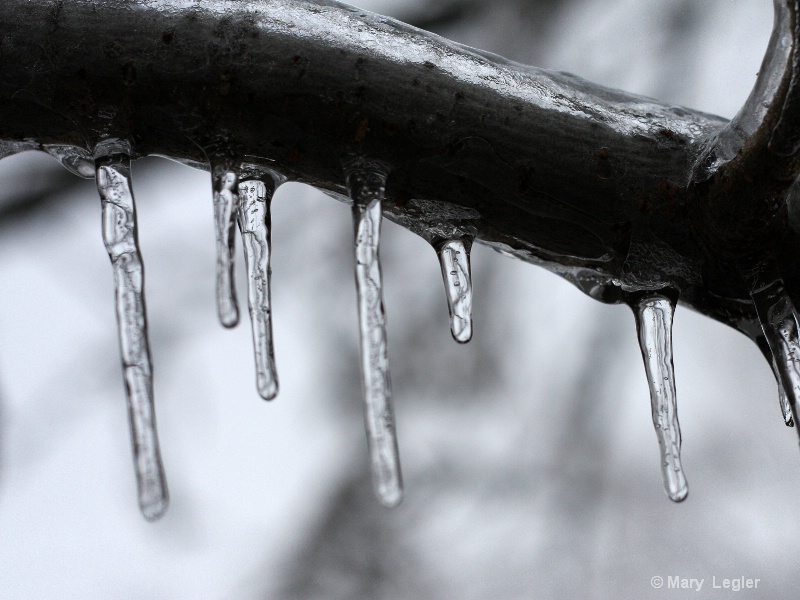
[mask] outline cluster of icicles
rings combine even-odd
[[[152,373],[143,290],[143,266],[138,244],[136,213],[131,176],[131,147],[126,141],[113,139],[98,143],[93,156],[73,146],[45,145],[43,149],[58,159],[68,169],[79,176],[95,178],[102,206],[102,237],[113,267],[117,318],[140,509],[147,520],[155,520],[165,513],[168,503],[168,492],[155,425]],[[390,387],[379,247],[382,205],[388,169],[380,162],[354,158],[342,164],[352,205],[355,233],[355,262],[366,429],[375,493],[385,506],[395,506],[402,500],[403,488]],[[257,391],[267,401],[277,397],[279,387],[273,350],[270,293],[270,203],[276,188],[287,180],[274,171],[243,172],[235,159],[224,157],[210,161],[216,241],[216,302],[220,323],[229,328],[238,325],[239,311],[233,280],[236,224],[240,230],[248,277],[248,306],[252,327]],[[451,331],[457,342],[466,343],[472,336],[471,314],[472,294],[469,255],[473,239],[467,236],[456,239],[435,241],[434,246],[440,261],[451,319]]]
[[[125,141],[109,140],[98,145],[93,156],[76,154],[74,146],[43,146],[73,172],[84,177],[95,176],[101,202],[103,240],[113,266],[116,296],[116,308],[140,507],[146,519],[155,520],[167,510],[168,494],[155,426],[151,358],[148,344],[143,285],[142,262],[137,242],[136,217],[130,170],[131,148]],[[402,500],[403,488],[391,395],[379,249],[382,203],[389,169],[382,162],[355,157],[342,164],[353,212],[355,264],[366,431],[374,488],[378,498],[385,506],[395,506]],[[273,351],[270,296],[270,202],[276,187],[286,179],[273,171],[242,171],[240,165],[230,157],[210,160],[216,239],[216,297],[219,319],[226,328],[238,324],[239,312],[233,281],[235,227],[240,230],[248,275],[248,306],[252,326],[257,390],[266,401],[275,398],[279,388]],[[678,423],[671,333],[677,294],[674,290],[628,292],[624,298],[633,310],[650,391],[652,416],[660,447],[662,479],[669,499],[680,503],[689,491],[680,460],[681,435]],[[793,310],[773,301],[781,291],[752,281],[753,299],[765,333],[754,335],[765,355],[779,357],[771,360],[781,391],[780,397],[785,423],[793,425],[792,410],[784,388],[800,394],[800,350],[790,342],[797,339],[797,325]],[[472,339],[472,287],[470,269],[471,235],[449,239],[437,239],[432,242],[438,256],[445,285],[452,335],[460,344]]]

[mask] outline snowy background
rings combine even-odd
[[[392,375],[407,499],[398,509],[386,510],[373,498],[369,482],[358,367],[350,210],[310,188],[288,183],[273,201],[273,289],[275,344],[282,393],[268,404],[255,391],[249,323],[229,332],[217,325],[214,301],[214,241],[209,175],[157,158],[133,164],[155,371],[158,423],[172,506],[163,520],[150,525],[138,514],[114,316],[111,268],[100,238],[100,206],[93,183],[74,179],[46,155],[22,155],[0,163],[0,599],[277,599],[718,598],[734,592],[711,588],[711,578],[758,577],[759,589],[740,591],[736,598],[790,598],[798,582],[800,469],[796,433],[782,424],[774,379],[755,346],[738,333],[683,308],[674,320],[675,362],[689,497],[681,506],[669,503],[662,490],[647,388],[630,311],[597,304],[555,276],[476,245],[473,251],[475,337],[466,347],[452,342],[438,263],[426,242],[386,222],[382,244]],[[772,25],[769,0],[376,0],[355,3],[523,62],[569,71],[602,83],[732,118],[753,85]],[[706,579],[701,593],[652,588],[653,576]],[[239,298],[246,297],[239,272]]]

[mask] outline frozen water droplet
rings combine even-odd
[[[672,353],[672,326],[675,303],[670,297],[657,293],[645,293],[630,296],[629,302],[636,318],[637,331],[650,391],[652,418],[660,446],[663,484],[666,492],[671,501],[680,502],[687,497],[688,487],[681,465],[680,453],[681,443],[681,435],[677,413],[677,404]]]
[[[262,398],[270,400],[276,396],[279,388],[274,356],[271,315],[270,286],[271,227],[270,204],[276,185],[270,178],[262,180],[255,179],[242,182],[238,185],[239,203],[239,211],[238,218],[248,275],[248,304],[251,321],[255,360],[257,389]]]
[[[352,164],[347,170],[347,188],[352,199],[355,234],[356,279],[360,333],[362,380],[365,398],[365,417],[374,488],[379,499],[385,506],[396,506],[402,499],[403,489],[395,427],[388,363],[386,326],[382,290],[382,278],[379,257],[379,241],[386,172],[372,162]]]
[[[68,170],[72,173],[78,176],[87,179],[95,178],[95,166],[93,158],[87,150],[72,145],[56,144],[45,144],[42,148],[56,159]]]
[[[237,325],[239,320],[239,312],[234,283],[235,222],[237,217],[239,199],[238,194],[238,176],[228,160],[217,164],[212,160],[211,165],[216,243],[216,299],[219,320],[224,327],[230,328]]]
[[[130,157],[118,152],[108,152],[109,148],[96,152],[96,180],[102,207],[102,231],[104,244],[111,260],[114,274],[116,310],[128,406],[140,508],[146,519],[155,520],[165,512],[168,502],[168,494],[156,430],[153,396],[152,365],[148,343],[144,293],[143,266],[138,246],[136,216],[130,171]]]
[[[449,240],[436,245],[435,247],[439,260],[445,287],[450,318],[451,332],[455,340],[460,343],[469,342],[472,336],[472,290],[470,260],[470,254],[471,238],[463,239]]]
[[[798,340],[798,325],[796,312],[779,275],[766,273],[759,270],[750,273],[747,279],[750,288],[750,292],[763,332],[772,355],[772,365],[779,382],[781,406],[785,423],[795,423],[798,398],[800,398],[800,340]]]

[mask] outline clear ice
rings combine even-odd
[[[386,325],[382,293],[382,278],[379,257],[379,241],[386,173],[378,166],[367,164],[348,169],[347,180],[348,191],[352,199],[355,234],[356,281],[358,302],[362,375],[365,404],[365,418],[374,489],[378,498],[385,506],[395,506],[402,500],[403,488],[395,426],[388,365]]]
[[[84,149],[69,145],[61,144],[46,144],[41,148],[55,158],[69,171],[75,175],[85,179],[90,179],[95,177],[95,166],[92,156]]]
[[[138,246],[135,209],[130,170],[130,157],[126,154],[112,151],[97,154],[95,163],[96,179],[102,206],[102,231],[104,243],[112,264],[115,284],[115,298],[121,353],[126,390],[140,509],[146,519],[151,521],[159,518],[166,510],[168,503],[168,491],[157,438],[153,397],[152,365],[148,341],[144,294],[143,265]]]
[[[778,388],[779,392],[779,401],[785,424],[790,427],[794,427],[794,421],[789,400],[783,388],[782,384],[779,384]],[[776,376],[777,377],[781,377],[777,370],[777,365],[772,366]]]
[[[248,305],[251,322],[255,361],[257,390],[263,399],[272,400],[278,393],[279,386],[274,356],[271,314],[270,287],[271,225],[270,204],[276,185],[270,178],[263,180],[255,179],[242,182],[238,187],[239,202],[238,219],[248,275]]]
[[[435,246],[439,260],[447,297],[450,320],[451,332],[454,339],[460,343],[469,342],[472,336],[472,288],[470,262],[470,248],[472,240],[455,239],[445,241]]]
[[[775,378],[777,382],[779,397],[779,403],[784,422],[787,426],[794,427],[794,421],[791,408],[788,397],[784,389],[777,363],[767,342],[766,337],[762,335],[760,340],[756,342],[760,348],[765,345],[764,352],[765,356],[770,363]]]
[[[771,281],[765,281],[760,273],[749,278],[750,292],[763,332],[773,356],[773,367],[777,373],[782,393],[781,403],[785,421],[787,404],[791,421],[796,422],[797,401],[800,396],[800,340],[798,340],[798,322],[794,307],[784,288],[783,283],[779,277],[770,277]]]
[[[779,399],[779,404],[785,425],[790,427],[794,427],[794,422],[788,398],[784,390],[779,371],[773,353],[765,336],[761,324],[759,320],[744,319],[737,322],[737,328],[755,342],[764,357],[770,365],[777,384]]]
[[[211,169],[213,184],[213,196],[216,242],[216,299],[219,320],[223,326],[230,328],[236,326],[239,320],[239,312],[234,283],[235,224],[237,216],[239,199],[238,192],[238,174],[227,164],[215,164],[212,160]]]
[[[662,477],[666,493],[672,501],[679,502],[687,497],[688,487],[681,465],[680,455],[681,435],[677,413],[677,405],[672,350],[672,326],[675,302],[666,296],[656,293],[650,293],[638,297],[631,303],[636,319],[638,338],[650,389],[652,417],[660,448]]]

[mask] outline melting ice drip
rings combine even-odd
[[[386,177],[385,167],[375,162],[357,161],[347,169],[347,188],[353,203],[353,215],[355,234],[355,274],[358,302],[362,377],[365,405],[365,418],[374,489],[380,501],[387,506],[395,506],[402,500],[403,488],[391,393],[387,349],[387,337],[382,288],[382,278],[379,254],[379,242]]]
[[[156,433],[153,394],[152,367],[147,332],[144,296],[143,266],[137,242],[136,215],[131,181],[129,156],[115,147],[104,147],[96,151],[96,180],[102,206],[102,231],[104,244],[112,263],[115,286],[116,310],[131,432],[140,508],[146,519],[155,520],[163,514],[168,504],[168,492]]]
[[[672,326],[675,302],[671,297],[657,293],[643,293],[632,298],[630,303],[635,315],[640,347],[648,380],[651,402],[652,418],[660,446],[662,479],[666,493],[671,500],[679,503],[688,496],[688,487],[681,465],[680,453],[681,443],[681,434],[678,420],[676,392],[672,354]]]

